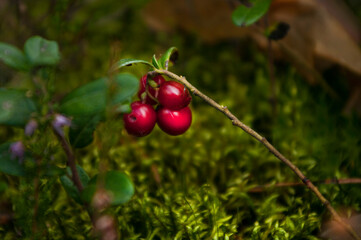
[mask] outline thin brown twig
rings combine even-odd
[[[62,134],[58,134],[60,133],[55,129],[53,129],[54,134],[55,134],[60,142],[62,147],[64,151],[67,156],[68,162],[68,166],[70,167],[72,174],[72,180],[74,184],[77,188],[79,192],[82,192],[83,188],[78,172],[76,168],[76,164],[75,157],[71,148],[71,147],[68,142]]]
[[[76,166],[76,162],[74,154],[70,145],[63,134],[59,133],[58,130],[53,127],[53,131],[54,133],[57,137],[60,142],[65,153],[67,155],[68,163],[67,163],[72,173],[72,180],[79,192],[82,192],[84,188],[79,176]],[[96,219],[92,211],[87,203],[84,203],[84,205],[93,225],[94,227]]]
[[[355,239],[360,240],[361,239],[349,224],[345,223],[340,216],[332,206],[328,200],[323,196],[315,185],[288,159],[283,155],[264,137],[242,122],[235,116],[231,113],[227,107],[219,104],[212,99],[201,92],[191,84],[187,81],[185,77],[179,76],[167,70],[155,69],[154,72],[162,74],[167,76],[180,82],[186,86],[193,94],[203,99],[207,103],[225,115],[231,120],[233,125],[240,128],[247,133],[264,145],[271,153],[288,166],[302,181],[317,197],[326,207],[329,211],[334,219],[342,225]]]
[[[70,167],[72,174],[72,180],[79,192],[82,192],[84,187],[83,186],[80,179],[78,172],[76,168],[76,163],[74,154],[70,145],[66,139],[64,135],[58,132],[57,129],[53,128],[53,131],[59,140],[65,153],[66,153],[68,161],[68,166]],[[87,203],[83,203],[89,216],[93,226],[94,230],[96,230],[97,226],[97,222],[100,218],[101,216],[97,209],[91,209],[91,206]],[[102,235],[101,239],[105,239],[103,237],[107,235],[103,232],[101,234]]]
[[[304,186],[304,183],[296,182],[280,182],[282,183],[270,184],[260,185],[250,189],[248,192],[256,193],[261,192],[269,188],[278,187],[289,187],[300,186]],[[327,179],[323,181],[317,181],[313,183],[317,184],[361,184],[361,178],[352,178],[348,179]]]

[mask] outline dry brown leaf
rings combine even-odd
[[[269,25],[282,21],[290,24],[290,30],[285,38],[273,44],[274,57],[284,59],[292,63],[309,82],[321,84],[328,93],[335,95],[333,91],[318,72],[332,65],[339,65],[359,77],[356,81],[360,82],[361,70],[361,51],[357,41],[361,40],[361,29],[360,25],[342,0],[273,0],[268,16]],[[197,34],[204,42],[215,42],[226,39],[252,37],[261,48],[267,49],[268,41],[264,35],[265,21],[260,21],[256,26],[245,28],[236,27],[231,20],[231,15],[237,1],[213,0],[175,0],[171,1],[163,0],[152,0],[144,10],[144,17],[147,24],[155,30],[169,32],[173,29],[182,29]],[[349,109],[356,108],[361,105],[361,98],[356,93],[352,93],[347,105],[353,104]]]
[[[338,64],[355,73],[361,76],[361,51],[358,45],[336,18],[318,1],[308,0],[278,0],[273,2],[270,14],[271,21],[276,22],[283,21],[289,23],[291,27],[289,34],[282,42],[299,53],[299,55],[312,64],[315,62],[325,65],[332,64]]]
[[[322,227],[321,236],[322,238],[332,240],[353,240],[354,238],[347,232],[345,228],[335,221],[331,221],[327,223]],[[350,218],[344,218],[344,221],[350,225],[360,237],[361,235],[361,214],[357,214],[359,215],[355,215]]]
[[[345,29],[355,42],[360,43],[361,41],[361,28],[360,23],[356,16],[351,12],[349,8],[345,3],[344,1],[330,0],[315,0],[328,11],[342,26]]]
[[[338,64],[355,73],[361,76],[361,52],[359,47],[349,33],[353,33],[355,39],[360,39],[360,28],[353,18],[347,16],[351,15],[344,6],[341,1],[331,0],[326,1],[320,0],[273,0],[269,15],[271,24],[281,21],[290,24],[291,28],[287,37],[281,41],[289,51],[298,56],[299,60],[310,65],[306,68],[312,68],[317,60],[317,65]],[[152,0],[145,10],[144,16],[147,23],[156,30],[165,31],[170,31],[173,29],[181,28],[199,35],[204,41],[211,42],[232,38],[239,38],[249,36],[253,36],[261,46],[265,47],[267,41],[261,32],[254,31],[254,28],[240,28],[235,26],[231,20],[231,14],[233,10],[229,2],[222,0],[191,0],[187,1],[179,0],[170,1],[162,0]],[[312,81],[312,74],[302,71]]]

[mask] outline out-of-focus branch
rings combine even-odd
[[[72,150],[70,145],[66,139],[64,135],[59,132],[59,130],[54,127],[53,126],[53,131],[54,133],[57,137],[67,157],[68,162],[68,166],[70,167],[72,174],[72,179],[79,192],[80,192],[83,190],[83,186],[80,179],[79,175],[76,168],[76,164],[75,157]]]
[[[281,182],[283,183],[269,184],[268,184],[257,186],[247,191],[249,192],[256,193],[265,191],[267,189],[272,188],[287,187],[302,186],[305,184],[298,182]],[[314,183],[319,184],[361,184],[361,178],[352,178],[348,179],[327,179],[323,181],[317,181]]]

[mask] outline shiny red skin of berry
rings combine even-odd
[[[138,96],[142,101],[141,96],[146,90],[146,82],[147,74],[143,76],[142,76],[140,80],[140,84],[138,92]],[[148,90],[149,94],[155,98],[157,98],[158,92],[159,89],[156,89],[148,85]],[[152,80],[156,82],[158,85],[159,86],[166,81],[161,75],[156,75]],[[152,105],[155,105],[157,102],[147,95],[145,99],[145,103]]]
[[[173,110],[179,110],[187,106],[190,102],[192,98],[191,97],[187,88],[183,85],[177,82],[173,81],[168,81],[161,84],[159,89],[158,96],[159,103],[166,108]]]
[[[130,135],[135,135],[133,136],[142,137],[148,135],[153,129],[156,123],[157,118],[156,113],[152,106],[148,104],[141,103],[140,101],[136,101],[131,104],[131,109],[132,109],[131,113],[123,115],[123,119],[125,128]]]
[[[187,131],[187,130],[190,126],[192,121],[192,114],[190,108],[188,107],[178,110],[171,110],[167,108],[163,107],[162,107],[157,110],[157,122],[159,127],[165,132],[170,135],[176,136],[182,134]]]

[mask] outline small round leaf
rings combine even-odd
[[[39,36],[33,36],[27,40],[24,46],[25,53],[33,66],[52,65],[54,65],[58,63],[60,59],[60,55],[58,46],[57,42],[47,40]]]
[[[104,187],[111,197],[111,205],[117,205],[122,204],[130,200],[134,193],[134,187],[132,182],[129,177],[125,174],[121,172],[117,171],[107,171],[101,180],[104,181]],[[95,176],[95,177],[91,179],[87,187],[83,190],[82,195],[82,199],[86,202],[90,203],[95,193],[97,188],[97,184],[99,176]]]
[[[0,88],[0,124],[8,125],[13,126],[24,126],[28,121],[32,113],[37,110],[35,102],[30,98],[26,96],[24,91],[12,89],[8,89]]]
[[[28,70],[30,69],[30,65],[27,58],[23,53],[23,52],[14,46],[12,45],[0,42],[0,60],[4,62],[7,65],[15,69],[20,70]]]

